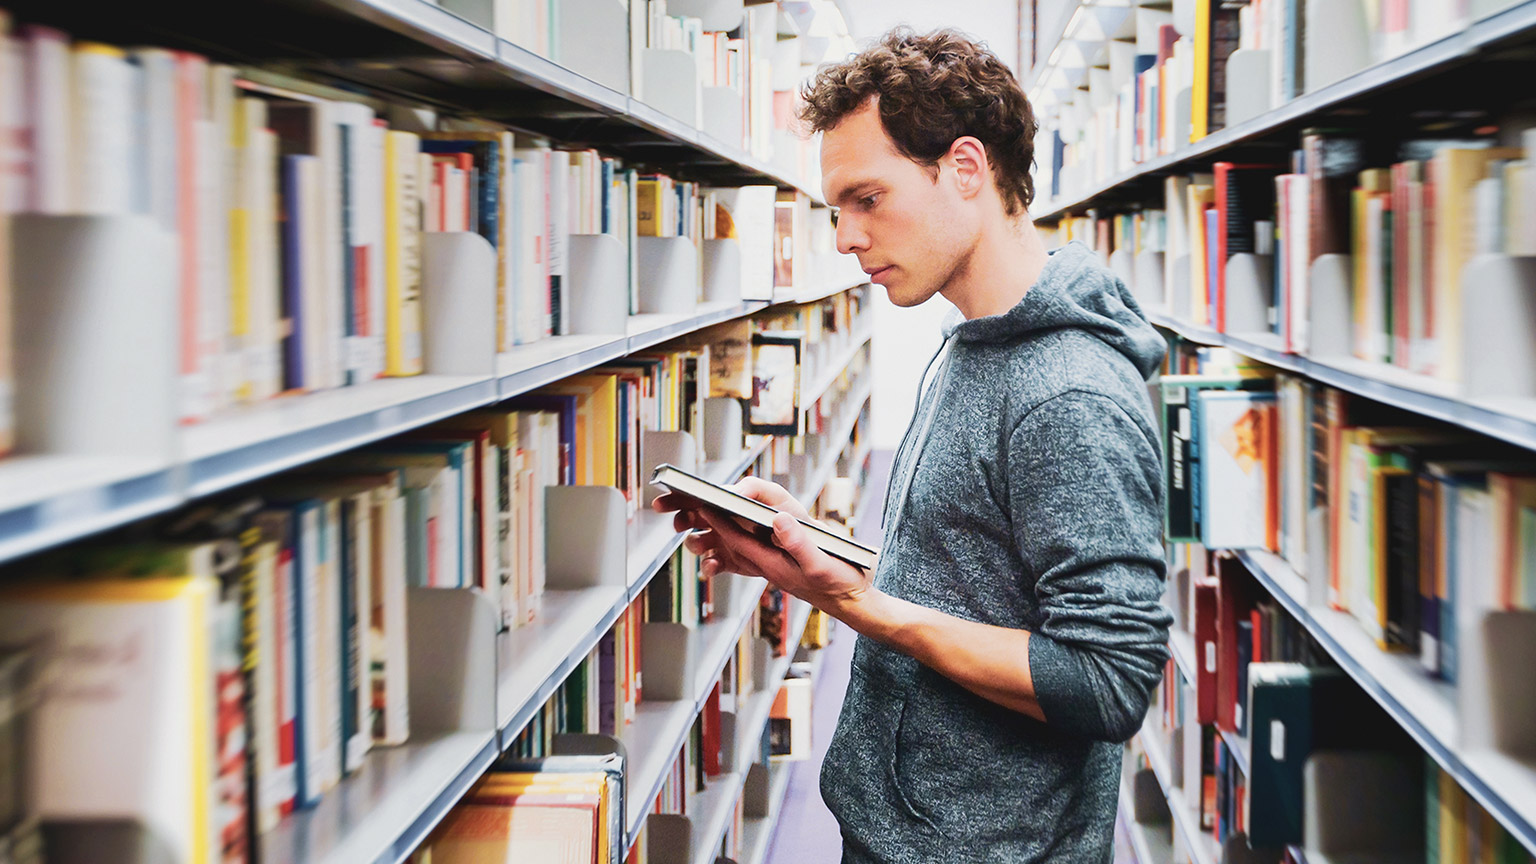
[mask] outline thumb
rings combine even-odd
[[[819,551],[802,524],[790,514],[782,513],[774,518],[773,531],[775,544],[787,553],[804,571],[816,563],[816,556]]]

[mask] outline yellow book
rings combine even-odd
[[[420,299],[421,279],[420,243],[420,219],[419,136],[408,132],[390,130],[385,139],[385,374],[392,376],[419,375],[423,370]]]
[[[1462,300],[1461,281],[1463,271],[1473,256],[1476,236],[1474,194],[1477,183],[1486,177],[1488,163],[1493,160],[1522,158],[1523,150],[1516,148],[1460,149],[1448,148],[1438,152],[1432,161],[1430,169],[1435,189],[1433,222],[1435,229],[1433,311],[1434,328],[1433,337],[1438,355],[1436,376],[1450,380],[1460,380]]]
[[[1189,242],[1190,314],[1191,322],[1200,325],[1208,325],[1208,281],[1206,223],[1205,210],[1214,204],[1214,187],[1210,181],[1199,183],[1192,182],[1186,189],[1189,226]]]
[[[593,374],[573,376],[546,388],[545,392],[578,396],[577,425],[576,439],[580,450],[577,461],[577,485],[617,486],[618,422],[617,376]]]
[[[663,229],[661,192],[662,181],[655,179],[641,179],[636,182],[636,237],[658,237],[667,236]]]
[[[1208,124],[1211,95],[1210,91],[1211,79],[1212,18],[1216,0],[1196,0],[1195,5],[1195,19],[1193,41],[1193,63],[1194,71],[1191,95],[1191,126],[1190,143],[1197,142],[1208,135]]]

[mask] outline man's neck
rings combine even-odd
[[[1002,314],[1013,308],[1037,281],[1047,262],[1048,255],[1038,233],[1028,215],[1024,214],[1017,219],[993,224],[983,230],[974,249],[940,293],[960,310],[967,320]]]

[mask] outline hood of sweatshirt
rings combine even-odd
[[[998,342],[1014,340],[1022,336],[1065,328],[1077,328],[1109,345],[1132,362],[1146,380],[1159,368],[1166,351],[1166,342],[1146,318],[1128,288],[1083,244],[1075,241],[1050,252],[1049,259],[1037,282],[1013,308],[1002,314],[965,321],[956,311],[944,328],[946,339],[953,333],[961,342]]]

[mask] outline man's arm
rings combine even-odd
[[[679,516],[678,528],[709,529],[689,539],[690,548],[706,557],[706,570],[759,574],[866,635],[913,657],[974,693],[1003,706],[1096,739],[1125,741],[1139,728],[1167,656],[1166,639],[1171,616],[1160,602],[1163,583],[1161,461],[1141,431],[1120,406],[1103,396],[1073,392],[1041,405],[1014,430],[1008,442],[1009,510],[1026,569],[1037,577],[1034,588],[1044,620],[1036,633],[973,622],[886,595],[871,587],[870,575],[822,553],[792,517],[780,516],[770,545],[704,509]],[[754,479],[738,490],[781,508],[787,492]]]

